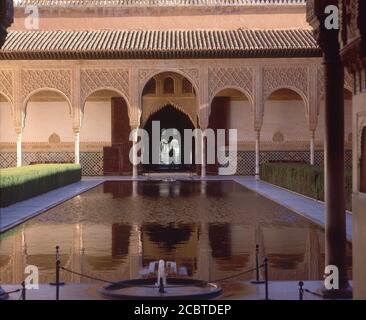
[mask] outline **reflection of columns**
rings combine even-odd
[[[315,161],[315,131],[311,130],[310,133],[310,164],[313,165],[314,165]]]
[[[141,235],[142,237],[140,225],[133,223],[132,226],[130,235],[129,248],[129,253],[130,275],[130,279],[139,278],[139,271],[141,270],[142,266],[142,246]]]
[[[197,279],[209,281],[210,280],[211,260],[211,250],[209,238],[208,227],[207,223],[201,223],[199,230],[198,252],[197,261]]]
[[[75,128],[73,129],[74,133],[74,160],[75,164],[79,164],[80,162],[80,130],[79,128]]]
[[[16,144],[17,160],[17,167],[21,167],[22,165],[22,130],[21,128],[17,128],[16,130],[17,138]]]
[[[260,130],[256,130],[256,134],[255,149],[255,178],[258,179],[259,179],[260,169]]]
[[[201,137],[202,141],[201,139],[201,176],[202,178],[206,177],[206,155],[207,150],[206,145],[206,139],[204,135],[202,133]]]
[[[321,263],[321,250],[318,235],[318,228],[309,224],[308,233],[306,247],[304,263],[304,269],[305,273],[304,276],[309,280],[318,280],[321,273],[320,269]]]

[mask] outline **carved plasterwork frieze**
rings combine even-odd
[[[230,88],[235,88],[244,91],[248,96],[253,101],[254,81],[253,69],[248,67],[236,68],[229,68],[209,68],[208,73],[208,101],[211,101],[218,92],[223,89]]]
[[[27,69],[21,71],[22,95],[22,101],[26,103],[26,99],[34,92],[40,89],[51,89],[61,92],[71,103],[72,89],[72,71],[69,69]]]
[[[121,94],[125,98],[129,101],[129,74],[128,70],[122,69],[95,68],[94,68],[92,69],[85,69],[81,70],[80,77],[80,82],[81,92],[80,97],[81,101],[81,105],[84,105],[85,101],[90,94],[98,90],[107,89],[115,90]]]

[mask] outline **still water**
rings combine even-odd
[[[21,283],[26,265],[37,265],[40,271],[40,282],[49,282],[54,279],[55,257],[55,246],[60,245],[62,265],[78,272],[112,281],[146,276],[150,262],[162,259],[176,262],[180,273],[190,277],[206,280],[213,280],[231,275],[255,267],[255,244],[260,246],[260,259],[267,256],[269,260],[269,276],[271,280],[321,280],[324,269],[324,234],[321,228],[289,210],[232,181],[186,181],[166,182],[158,181],[126,182],[107,182],[60,205],[1,235],[0,250],[0,283]],[[67,282],[82,283],[94,281],[79,276],[62,272],[62,279]],[[241,276],[237,280],[251,280],[256,276],[254,272]],[[351,269],[351,248],[348,249],[349,273]]]

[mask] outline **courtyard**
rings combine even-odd
[[[312,1],[297,0],[245,1],[146,1],[57,1],[14,0],[14,18],[0,52],[0,157],[1,179],[0,258],[0,286],[10,300],[18,299],[27,274],[37,271],[38,290],[26,289],[27,299],[42,300],[64,299],[87,300],[140,297],[138,291],[159,293],[161,298],[188,285],[195,294],[202,289],[204,298],[248,300],[307,300],[365,298],[364,274],[365,180],[366,174],[365,69],[341,64],[339,54],[349,54],[345,36],[340,50],[334,51],[331,41],[338,43],[338,34],[321,29],[328,41],[318,41],[316,19],[324,19]],[[337,267],[338,288],[325,288],[328,267]],[[187,136],[187,130],[201,134]]]

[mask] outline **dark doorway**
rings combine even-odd
[[[360,191],[364,193],[366,193],[366,127],[364,127],[362,132],[361,141],[361,150],[360,169]]]
[[[191,156],[192,160],[192,164],[184,163],[184,129],[189,129],[194,130],[195,128],[192,122],[188,116],[173,106],[172,105],[168,105],[151,115],[146,122],[144,128],[149,134],[150,139],[149,144],[150,149],[149,156],[149,164],[143,165],[144,172],[188,171],[193,171],[195,167],[194,162],[195,157],[194,146],[194,141],[192,141],[192,152]],[[164,130],[171,129],[176,129],[180,134],[181,140],[180,145],[177,140],[171,137],[169,141],[166,141],[162,139],[158,145],[152,145],[152,125],[153,121],[160,121],[160,135]],[[152,152],[153,148],[158,148],[154,150],[160,150],[160,159],[159,164],[152,164]],[[176,161],[171,162],[167,159],[170,157],[176,157]],[[169,153],[164,151],[170,149]]]
[[[129,140],[129,136],[131,131],[126,101],[120,97],[113,97],[111,100],[111,147],[104,147],[103,152],[103,167],[104,175],[131,175],[132,171],[132,165],[129,159],[129,152],[132,144]]]

